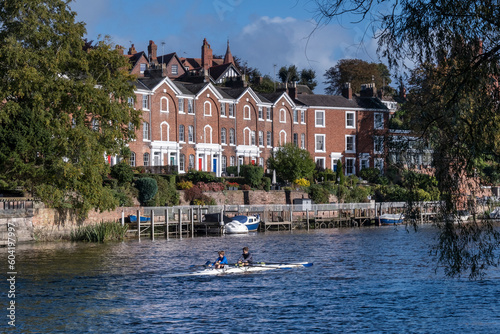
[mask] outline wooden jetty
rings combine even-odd
[[[261,218],[260,231],[265,232],[274,230],[278,231],[298,229],[317,229],[347,227],[359,227],[373,225],[379,225],[378,217],[385,213],[403,213],[406,209],[406,202],[378,203],[373,202],[367,203],[346,203],[295,205],[235,205],[213,206],[146,207],[137,211],[137,217],[148,216],[150,220],[141,223],[139,217],[136,223],[129,223],[129,232],[139,237],[148,236],[153,239],[157,236],[162,236],[168,239],[172,237],[177,238],[223,234],[219,222],[208,222],[203,219],[205,214],[217,214],[229,216],[259,214]],[[413,218],[417,222],[426,223],[435,218],[437,214],[438,202],[425,202],[418,205],[414,211],[419,215]],[[127,220],[122,214],[122,224]]]

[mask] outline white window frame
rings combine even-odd
[[[315,110],[315,127],[318,128],[324,128],[325,126],[325,110]],[[322,122],[320,123],[318,123],[318,115],[319,115],[322,114]]]
[[[172,65],[171,66],[171,74],[174,75],[178,75],[178,65],[174,64]]]
[[[268,121],[272,121],[272,116],[271,107],[266,107],[266,120]]]
[[[259,135],[258,140],[259,142],[259,146],[264,146],[264,135],[263,131],[259,131]]]
[[[192,99],[188,99],[187,102],[188,100],[188,114],[195,114],[194,107],[194,103]]]
[[[384,128],[384,114],[382,113],[374,113],[374,129],[377,130],[383,130]],[[377,122],[377,118],[381,118],[378,120]]]
[[[164,112],[168,113],[169,111],[169,99],[166,97],[162,97],[160,100],[160,112]],[[166,108],[164,108],[164,101],[166,101]]]
[[[147,152],[143,154],[143,166],[149,166],[150,164],[150,154]]]
[[[374,136],[374,154],[383,154],[384,148],[384,137],[382,136]]]
[[[169,141],[169,139],[170,127],[168,123],[164,121],[160,125],[160,141]],[[164,138],[163,133],[164,135],[164,130],[163,128],[166,124],[166,138]]]
[[[305,144],[305,133],[302,133],[301,136],[301,149],[305,149],[306,145]]]
[[[345,152],[348,153],[356,153],[356,135],[345,135]],[[348,147],[348,138],[352,138],[352,150],[349,150]]]
[[[355,158],[347,158],[346,156],[345,161],[345,175],[347,176],[356,174],[355,173]],[[349,162],[352,162],[352,166],[349,166]],[[352,170],[350,173],[349,168],[353,167],[352,168]]]
[[[221,103],[220,114],[221,117],[227,117],[226,114],[226,106],[225,108],[226,104],[225,103]]]
[[[295,124],[299,124],[299,118],[298,111],[299,110],[295,109],[293,111],[293,123]]]
[[[345,125],[346,129],[355,129],[356,127],[356,117],[355,112],[350,111],[346,111],[345,114]],[[352,116],[352,123],[350,126],[349,121],[349,116]]]
[[[234,128],[230,128],[229,133],[229,145],[234,146],[236,142],[235,141],[235,130]]]
[[[231,156],[230,159],[230,165],[231,167],[236,165],[236,158],[235,156]]]
[[[129,164],[131,167],[135,167],[136,165],[136,156],[135,152],[131,152],[130,155]]]
[[[374,168],[375,168],[379,169],[381,173],[383,173],[384,165],[384,159],[382,158],[375,158],[374,161]]]
[[[205,101],[204,104],[204,116],[212,116],[212,105],[209,101]],[[207,103],[209,107],[208,108],[208,113],[207,110]]]
[[[143,122],[143,140],[146,141],[150,141],[150,127],[148,122]]]
[[[222,128],[221,131],[221,145],[226,145],[227,143],[227,132],[226,128]]]
[[[251,110],[250,106],[246,105],[244,107],[244,120],[251,120]]]
[[[213,130],[211,126],[210,125],[206,125],[204,128],[204,143],[206,144],[210,144],[214,143],[212,141],[213,136],[212,135]],[[208,128],[208,133],[207,131]]]
[[[315,134],[315,152],[327,153],[326,152],[326,135],[324,134]],[[319,149],[318,146],[318,139],[321,138],[322,138],[323,149]]]
[[[263,109],[262,105],[261,107],[260,105],[258,108],[258,119],[260,120],[264,120]]]
[[[301,110],[301,124],[306,124],[305,114],[305,110]]]
[[[293,144],[298,147],[299,147],[299,138],[298,133],[293,133]]]
[[[180,126],[179,124],[179,142],[184,143],[185,141],[185,126],[181,124]]]
[[[190,143],[194,143],[194,126],[190,125],[188,127],[188,142]]]
[[[360,164],[359,169],[360,171],[364,169],[365,168],[369,168],[370,164],[370,159],[368,158],[363,158],[361,159],[360,160]],[[366,165],[366,166],[363,165],[367,164]]]
[[[145,63],[141,63],[140,66],[140,74],[142,74],[146,71],[147,67],[147,64]]]
[[[315,160],[315,164],[318,165],[318,161],[322,161],[322,167],[325,168],[326,168],[326,158],[324,157],[316,157]]]
[[[195,167],[195,157],[192,153],[190,156],[189,154],[188,166],[188,170],[191,170],[195,168],[194,165]]]
[[[251,131],[250,136],[250,145],[255,146],[256,144],[256,135],[255,131]]]
[[[287,134],[285,130],[281,130],[279,134],[279,145],[282,146],[286,144],[287,140]],[[284,138],[282,141],[282,134]]]
[[[272,133],[271,131],[267,131],[266,137],[266,141],[267,147],[272,147]]]
[[[179,170],[183,172],[185,171],[185,156],[184,154],[180,154],[179,159]]]
[[[286,123],[286,110],[285,108],[281,108],[279,112],[279,122],[282,123]]]
[[[143,94],[142,97],[142,110],[150,110],[150,96],[147,94]]]
[[[227,170],[227,156],[223,155],[221,157],[221,164],[222,172],[226,172]]]
[[[233,103],[229,103],[228,107],[229,107],[228,113],[228,117],[231,118],[235,118],[235,105]]]
[[[179,113],[181,114],[185,114],[184,107],[184,100],[183,98],[179,98],[178,101],[179,109]]]

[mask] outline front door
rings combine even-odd
[[[212,172],[218,173],[217,172],[217,158],[213,158],[213,167]]]

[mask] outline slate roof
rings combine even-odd
[[[146,55],[144,51],[140,51],[142,52],[138,52],[132,55],[124,55],[129,58],[129,60],[131,63],[133,68],[139,59],[144,55],[144,56],[147,59]]]
[[[214,66],[210,68],[209,69],[209,73],[212,78],[215,82],[224,74],[229,67],[234,67],[235,71],[239,73],[239,71],[230,63],[226,64],[225,64]]]
[[[282,96],[284,92],[282,91],[276,91],[278,92],[268,93],[260,93],[260,95],[267,99],[269,102],[274,103]]]
[[[242,87],[238,88],[232,88],[220,87],[220,89],[226,93],[231,99],[235,99],[241,96],[241,95],[247,88]]]
[[[155,88],[164,78],[158,77],[139,77],[136,82],[140,84],[141,85],[135,85],[140,89],[146,89],[151,90]]]
[[[157,57],[158,63],[160,64],[164,63],[167,64],[171,61],[172,57],[173,59],[176,55],[175,51],[174,53],[172,53],[160,56]]]

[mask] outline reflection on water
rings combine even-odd
[[[300,333],[325,332],[359,333],[366,332],[407,333],[497,333],[500,326],[500,271],[494,268],[483,282],[445,278],[428,255],[436,232],[430,227],[424,227],[417,233],[389,227],[375,228],[259,233],[243,236],[228,236],[177,240],[135,241],[105,245],[64,243],[35,244],[18,246],[17,319],[17,333],[165,333],[258,333],[291,331]],[[313,267],[214,277],[171,277],[196,270],[190,266],[216,259],[218,249],[225,249],[229,262],[236,262],[243,246],[249,246],[255,260],[271,262],[282,261],[309,261],[315,263]]]

